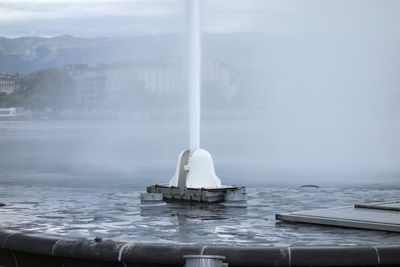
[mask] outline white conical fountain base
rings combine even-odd
[[[194,188],[221,188],[221,181],[215,173],[213,161],[211,156],[209,152],[203,149],[196,149],[192,155],[188,149],[180,153],[175,174],[169,182],[169,186],[179,187]]]
[[[152,185],[147,187],[147,195],[141,196],[143,200],[151,200],[156,197],[161,198],[162,195],[163,200],[174,201],[181,201],[204,202],[210,203],[223,202],[243,205],[246,201],[246,190],[244,186],[222,186],[221,181],[216,175],[212,158],[209,152],[203,149],[197,149],[191,154],[189,149],[180,153],[178,157],[178,161],[175,174],[167,185],[158,184]]]

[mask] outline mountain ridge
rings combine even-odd
[[[185,57],[185,40],[182,35],[166,34],[160,35],[107,37],[85,38],[68,35],[62,35],[54,37],[22,37],[14,38],[0,37],[0,73],[29,73],[43,69],[48,68],[56,67],[60,68],[67,64],[92,63],[109,63],[117,61],[129,61],[144,60],[148,58],[172,58],[179,59]],[[264,40],[266,36],[260,37],[252,33],[235,33],[233,34],[208,34],[204,35],[204,49],[208,52],[204,54],[205,59],[224,63],[233,67],[242,65],[240,59],[229,56],[231,52],[238,55],[245,53],[255,47],[260,40]]]

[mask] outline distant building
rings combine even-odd
[[[22,84],[23,75],[21,74],[14,74],[0,73],[0,93],[6,94],[8,95],[12,94],[17,90],[21,88]]]
[[[76,86],[76,96],[82,107],[86,109],[91,109],[106,105],[113,106],[112,100],[122,96],[139,98],[145,94],[156,96],[179,94],[186,88],[185,82],[186,76],[182,68],[171,62],[158,62],[156,63],[150,62],[140,63],[124,63],[102,64],[83,64],[67,65],[63,68],[74,79]],[[223,67],[221,64],[208,62],[203,65],[203,81],[215,84],[213,88],[217,88],[222,91],[224,96],[229,97],[236,94],[236,88],[232,83],[231,72],[227,67]],[[116,104],[122,102],[115,100]]]
[[[127,68],[121,67],[111,67],[108,72],[107,79],[107,86],[109,90],[113,91],[117,91],[126,88],[130,85],[134,83],[139,84],[143,84],[146,91],[151,93],[162,94],[167,92],[171,92],[176,91],[181,87],[181,76],[178,70],[174,68],[162,67],[148,67],[132,66]]]
[[[30,112],[26,112],[23,108],[17,107],[12,107],[10,108],[0,108],[0,121],[2,120],[6,120],[10,119],[12,120],[26,118],[30,116]]]
[[[104,100],[104,94],[106,86],[107,73],[104,65],[77,64],[73,65],[66,65],[64,69],[71,77],[75,82],[76,89],[75,93],[76,93],[75,97],[83,109],[95,109],[103,104]]]

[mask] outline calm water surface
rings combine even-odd
[[[239,207],[216,204],[207,205],[172,203],[159,206],[140,206],[139,195],[148,184],[166,182],[173,173],[176,157],[186,140],[179,140],[185,133],[185,128],[172,129],[165,124],[153,123],[132,124],[127,130],[119,124],[100,122],[0,122],[0,148],[2,152],[0,158],[0,201],[8,204],[0,209],[0,224],[6,228],[88,238],[99,236],[106,238],[159,242],[182,242],[275,245],[300,244],[400,244],[400,235],[392,233],[284,223],[274,220],[275,213],[342,206],[399,199],[400,189],[396,184],[389,186],[380,180],[385,186],[360,186],[323,185],[319,188],[300,188],[296,179],[294,183],[264,183],[248,188],[248,205]],[[224,158],[220,161],[216,160],[217,172],[224,174],[223,181],[229,183],[251,184],[251,180],[239,179],[225,169]],[[267,179],[260,173],[254,180]],[[216,147],[217,154],[223,158],[224,154]]]

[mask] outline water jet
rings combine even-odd
[[[173,176],[168,185],[154,185],[147,187],[147,193],[151,194],[156,193],[163,194],[163,199],[205,202],[221,202],[226,200],[242,202],[246,200],[245,186],[224,186],[216,174],[211,154],[204,149],[200,148],[200,129],[201,85],[201,47],[200,14],[200,0],[188,0],[189,29],[188,82],[189,139],[190,148],[183,151],[179,154],[175,175]]]

